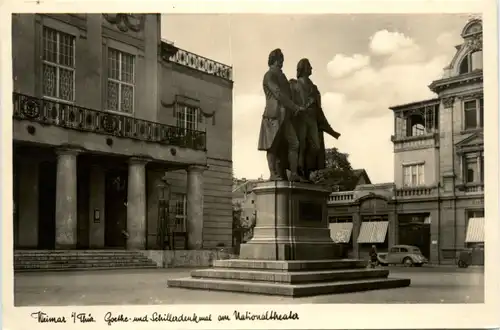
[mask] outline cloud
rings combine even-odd
[[[415,45],[414,41],[410,38],[401,33],[397,32],[390,32],[387,30],[380,30],[375,33],[370,39],[370,49],[374,54],[381,55],[389,55],[394,53],[402,49],[414,47]]]
[[[377,56],[384,56],[386,64],[392,64],[411,63],[423,61],[426,59],[425,53],[419,45],[415,43],[413,39],[399,32],[390,32],[387,30],[382,30],[377,32],[371,37],[369,46],[372,53]]]
[[[436,43],[440,46],[444,48],[451,48],[461,43],[461,37],[457,33],[447,32],[442,32],[436,39]]]
[[[348,56],[341,54],[336,54],[333,58],[327,65],[327,69],[331,76],[335,78],[339,78],[356,71],[362,68],[367,67],[370,63],[370,59],[367,55],[356,54],[352,56]]]
[[[436,97],[427,87],[432,81],[441,77],[443,69],[452,58],[442,48],[452,43],[453,39],[446,35],[441,36],[438,55],[426,52],[412,40],[400,33],[392,33],[384,30],[375,33],[370,41],[370,50],[383,58],[377,62],[369,58],[364,60],[365,64],[340,76],[333,74],[329,63],[328,71],[335,79],[332,83],[332,90],[324,92],[322,101],[325,114],[333,128],[342,134],[338,141],[328,136],[325,140],[327,147],[335,146],[350,155],[350,160],[354,168],[366,168],[373,182],[389,182],[393,180],[393,143],[389,140],[394,128],[394,118],[390,106]],[[346,63],[355,63],[354,56],[350,59],[345,56],[341,59]]]

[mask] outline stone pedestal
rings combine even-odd
[[[57,152],[57,158],[56,197],[56,230],[55,245],[56,249],[75,249],[77,242],[77,159],[78,151],[71,149],[59,149]]]
[[[145,168],[147,160],[140,158],[132,158],[129,160],[128,183],[127,208],[127,230],[128,234],[127,243],[127,249],[134,250],[142,250],[146,248],[145,244],[146,242],[146,170]]]
[[[331,240],[327,217],[327,198],[330,192],[322,186],[282,181],[278,182],[259,183],[253,190],[255,194],[255,201],[257,206],[256,221],[253,238],[247,243],[240,246],[240,259],[279,260],[313,260],[334,259],[340,257],[340,247]]]
[[[228,260],[215,260],[213,268],[191,271],[191,277],[178,279],[168,280],[168,285],[172,287],[207,290],[213,290],[264,294],[295,297],[405,287],[410,285],[410,279],[388,279],[389,269],[367,269],[367,261],[354,259],[340,259],[340,248],[331,240],[327,218],[327,199],[329,191],[317,185],[285,182],[263,182],[256,184],[255,188],[257,216],[253,239],[241,246],[240,259]]]
[[[206,167],[202,166],[190,166],[187,171],[187,222],[188,244],[188,250],[198,250],[202,249],[203,235],[203,206],[204,202],[203,197],[203,173]]]

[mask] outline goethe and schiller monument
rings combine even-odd
[[[310,79],[313,68],[307,59],[301,59],[297,65],[297,78],[289,80],[282,71],[284,56],[280,49],[275,49],[269,55],[268,62],[269,68],[262,79],[266,102],[259,135],[258,149],[266,152],[270,176],[268,181],[257,183],[254,189],[257,214],[253,239],[241,245],[239,259],[225,260],[215,260],[213,268],[193,271],[190,278],[168,280],[168,286],[175,287],[255,293],[289,296],[301,296],[403,287],[411,284],[409,279],[388,279],[389,271],[382,269],[366,269],[367,261],[341,258],[340,249],[331,239],[327,219],[327,200],[330,189],[310,182],[311,174],[325,167],[324,132],[338,139],[341,135],[332,129],[322,110],[320,94],[317,87]]]

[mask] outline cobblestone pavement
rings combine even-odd
[[[484,273],[482,268],[457,269],[452,267],[405,268],[396,267],[391,269],[390,277],[410,278],[412,282],[410,287],[396,289],[300,298],[291,298],[224,292],[191,290],[172,288],[168,288],[166,283],[169,278],[187,277],[190,269],[126,270],[117,270],[74,272],[31,273],[16,273],[14,278],[15,306],[59,306],[72,305],[173,304],[206,304],[229,303],[260,304],[307,303],[484,303]]]

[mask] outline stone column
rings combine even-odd
[[[75,249],[77,242],[77,156],[79,151],[75,149],[65,149],[57,149],[57,166],[56,189],[56,240],[55,245],[56,249]]]
[[[361,217],[359,211],[359,207],[356,207],[355,212],[353,215],[353,228],[352,232],[353,250],[354,258],[359,258],[360,256],[359,250],[359,246],[358,242],[357,242],[360,230],[361,224]]]
[[[207,166],[190,166],[187,171],[187,225],[188,245],[188,249],[193,250],[198,250],[202,249],[203,243],[203,205],[204,201],[203,180],[203,173]]]
[[[127,245],[127,249],[132,250],[142,250],[146,248],[146,169],[147,159],[134,157],[129,160],[128,183],[127,212],[127,230],[128,234]]]
[[[439,230],[440,232],[440,213],[439,209],[441,204],[438,202],[435,210],[431,211],[430,215],[431,219],[430,230],[430,240],[431,238],[430,247],[430,258],[429,262],[433,264],[440,264],[440,235]]]
[[[389,204],[390,208],[390,209],[388,217],[389,222],[388,231],[387,236],[388,234],[388,248],[391,248],[392,246],[397,244],[398,238],[398,231],[399,225],[397,212],[396,208],[396,204],[392,203]]]

